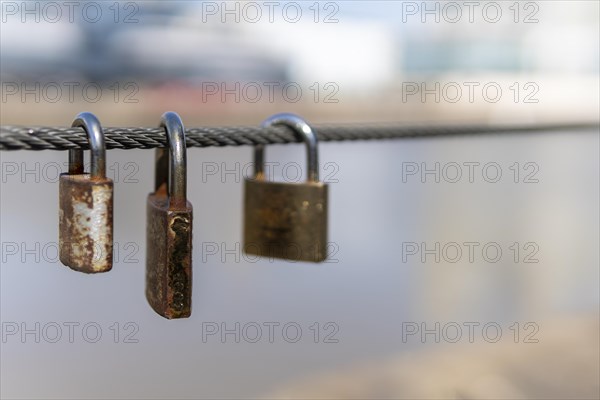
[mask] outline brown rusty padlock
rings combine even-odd
[[[255,146],[255,177],[245,180],[245,201],[244,251],[249,254],[300,261],[320,262],[326,260],[327,236],[327,218],[328,186],[318,179],[317,138],[310,126],[301,118],[292,114],[277,114],[264,121],[262,126],[283,125],[289,126],[306,143],[308,165],[307,182],[297,184],[291,183],[267,181],[264,174],[264,145]]]
[[[191,313],[192,275],[192,205],[186,200],[186,175],[187,171],[186,160],[186,147],[184,126],[179,116],[172,112],[166,112],[161,119],[161,125],[166,131],[168,149],[157,149],[156,155],[155,192],[150,194],[147,199],[146,280],[146,298],[155,312],[168,319],[189,317]]]
[[[83,150],[69,150],[69,172],[60,175],[59,186],[59,258],[63,264],[77,271],[88,273],[106,272],[112,269],[113,249],[113,183],[111,179],[106,178],[106,152],[103,132],[99,121],[93,114],[85,112],[78,115],[72,125],[74,127],[82,127],[87,133],[91,151],[91,174],[84,173],[83,160]]]

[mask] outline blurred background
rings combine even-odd
[[[330,261],[319,265],[252,258],[241,253],[243,179],[251,170],[250,147],[192,149],[188,150],[188,196],[194,207],[194,290],[192,318],[170,322],[154,314],[144,299],[145,247],[145,198],[153,187],[154,153],[146,150],[108,151],[108,174],[115,182],[115,262],[112,272],[94,277],[76,273],[58,262],[58,173],[66,172],[67,152],[2,152],[0,314],[2,325],[0,368],[1,398],[540,398],[598,398],[600,394],[599,303],[599,137],[597,128],[524,134],[320,144],[321,177],[330,184]],[[392,121],[410,124],[495,123],[599,123],[599,3],[587,1],[457,2],[361,1],[254,2],[244,1],[26,2],[0,1],[1,125],[70,125],[77,112],[92,111],[105,126],[156,126],[163,111],[177,111],[187,126],[257,124],[275,112],[295,112],[312,123],[381,122]],[[267,151],[273,180],[301,181],[305,175],[303,147],[274,145]]]

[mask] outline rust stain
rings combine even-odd
[[[160,315],[169,319],[190,317],[191,313],[192,273],[192,219],[193,211],[191,205],[188,201],[185,207],[177,208],[169,207],[168,198],[162,193],[148,195],[147,208],[147,221],[146,296],[151,307]]]
[[[59,184],[59,247],[60,259],[63,264],[77,271],[88,273],[108,272],[112,267],[113,245],[113,182],[107,178],[99,180],[91,180],[89,174],[72,175],[61,174]]]

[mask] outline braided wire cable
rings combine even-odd
[[[411,126],[395,124],[361,125],[314,125],[319,141],[382,140],[388,139],[421,138],[440,136],[474,135],[496,133],[518,133],[581,129],[597,129],[599,124],[584,123],[580,124],[490,125]],[[300,141],[289,127],[275,126],[267,128],[241,126],[239,127],[198,127],[186,129],[186,147],[237,146],[243,145],[296,143]],[[89,149],[87,136],[82,128],[48,127],[0,126],[0,150],[52,150]],[[148,149],[166,147],[166,136],[161,128],[126,128],[114,127],[104,129],[106,149]]]

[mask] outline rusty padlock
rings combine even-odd
[[[69,150],[69,162],[68,173],[60,174],[59,185],[59,256],[61,262],[74,270],[87,273],[105,272],[111,270],[113,255],[113,181],[106,177],[106,152],[103,132],[99,121],[93,114],[85,112],[78,114],[71,127],[81,127],[86,131],[91,151],[91,173],[84,173],[83,158],[83,149]]]
[[[176,113],[168,112],[162,115],[160,126],[166,130],[168,149],[160,148],[156,152],[155,192],[150,194],[147,199],[146,280],[146,298],[152,308],[160,315],[168,319],[189,317],[191,313],[192,275],[192,204],[186,200],[187,177],[185,130],[180,118]]]
[[[319,171],[317,151],[317,137],[309,125],[301,118],[292,114],[277,114],[264,121],[262,126],[282,125],[289,126],[306,143],[308,167],[307,181],[301,184],[267,181],[264,172],[264,145],[255,146],[254,160],[255,166],[254,177],[245,180],[245,194],[244,251],[249,254],[300,261],[320,262],[326,259],[328,185],[319,181],[318,175]]]

